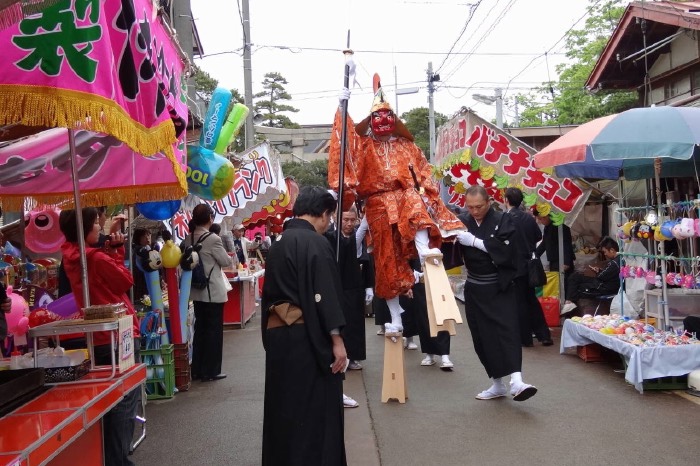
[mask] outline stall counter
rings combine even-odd
[[[627,362],[627,366],[624,378],[642,394],[644,380],[673,376],[681,376],[700,368],[700,344],[696,344],[672,346],[658,346],[644,347],[636,346],[621,340],[616,337],[607,335],[567,319],[562,330],[560,353],[564,353],[566,348],[586,345],[592,343],[597,343],[616,352],[624,357]]]
[[[264,268],[252,274],[242,277],[237,276],[228,278],[232,288],[228,293],[228,300],[224,305],[224,325],[236,325],[245,328],[246,323],[252,318],[255,313],[259,294],[258,283],[264,276]]]
[[[131,391],[139,388],[146,379],[146,365],[138,364],[120,373],[109,382],[95,382],[90,380],[101,376],[92,371],[81,380],[85,383],[70,385],[57,384],[24,405],[0,419],[0,465],[15,465],[32,466],[36,465],[103,464],[102,426],[100,422],[105,414]]]

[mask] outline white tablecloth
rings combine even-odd
[[[681,376],[700,368],[700,345],[659,346],[655,347],[639,347],[625,342],[615,337],[606,335],[570,320],[566,320],[563,327],[560,348],[560,353],[564,353],[566,348],[586,345],[595,342],[624,356],[627,363],[625,379],[635,387],[639,392],[643,392],[643,380],[672,376]]]

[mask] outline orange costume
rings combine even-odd
[[[414,241],[417,231],[427,229],[429,237],[430,247],[439,247],[443,237],[451,235],[450,230],[464,230],[464,225],[444,204],[439,195],[439,188],[431,174],[431,166],[403,124],[397,119],[396,128],[388,140],[382,141],[372,136],[368,126],[369,117],[355,127],[348,115],[347,120],[347,147],[345,158],[343,208],[347,209],[355,197],[364,200],[366,215],[372,240],[376,271],[375,295],[385,299],[395,298],[411,289],[415,281],[413,271],[407,260],[419,256]],[[335,117],[329,154],[328,175],[329,186],[338,192],[342,118],[339,110]],[[390,108],[385,101],[380,87],[371,112],[379,108]]]

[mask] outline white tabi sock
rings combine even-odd
[[[512,373],[510,377],[511,377],[510,383],[513,385],[519,385],[523,383],[522,378],[522,373],[520,372],[515,372],[513,373]]]
[[[394,332],[402,332],[403,328],[401,315],[404,311],[401,307],[399,301],[399,297],[388,299],[386,301],[390,312],[391,318],[391,323],[387,324],[387,331]],[[392,328],[388,327],[389,324]]]
[[[438,248],[429,248],[429,237],[427,229],[422,229],[417,231],[414,240],[417,251],[419,255],[420,262],[423,263],[427,255],[432,254],[441,254],[441,250]]]

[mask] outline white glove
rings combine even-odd
[[[371,305],[374,296],[373,289],[371,288],[366,288],[365,291],[365,303],[369,305],[370,303]]]
[[[362,247],[364,238],[368,229],[368,223],[366,217],[363,217],[361,222],[356,233],[356,252],[357,258],[360,258],[362,254]]]
[[[344,101],[348,101],[350,97],[351,93],[350,89],[345,87],[343,88],[342,88],[338,95],[340,105],[341,104],[342,105]]]
[[[457,233],[456,237],[458,242],[463,245],[469,247],[474,247],[483,251],[487,253],[483,240],[476,238],[472,233],[467,231],[468,232],[461,232]]]
[[[465,246],[471,247],[473,245],[474,241],[476,238],[472,233],[467,231],[468,232],[461,232],[457,233],[456,237],[458,242],[461,244]]]
[[[419,283],[420,279],[423,277],[424,273],[413,270],[414,278],[414,283]]]
[[[338,201],[338,193],[332,189],[328,189],[328,191],[333,197],[335,201]]]

